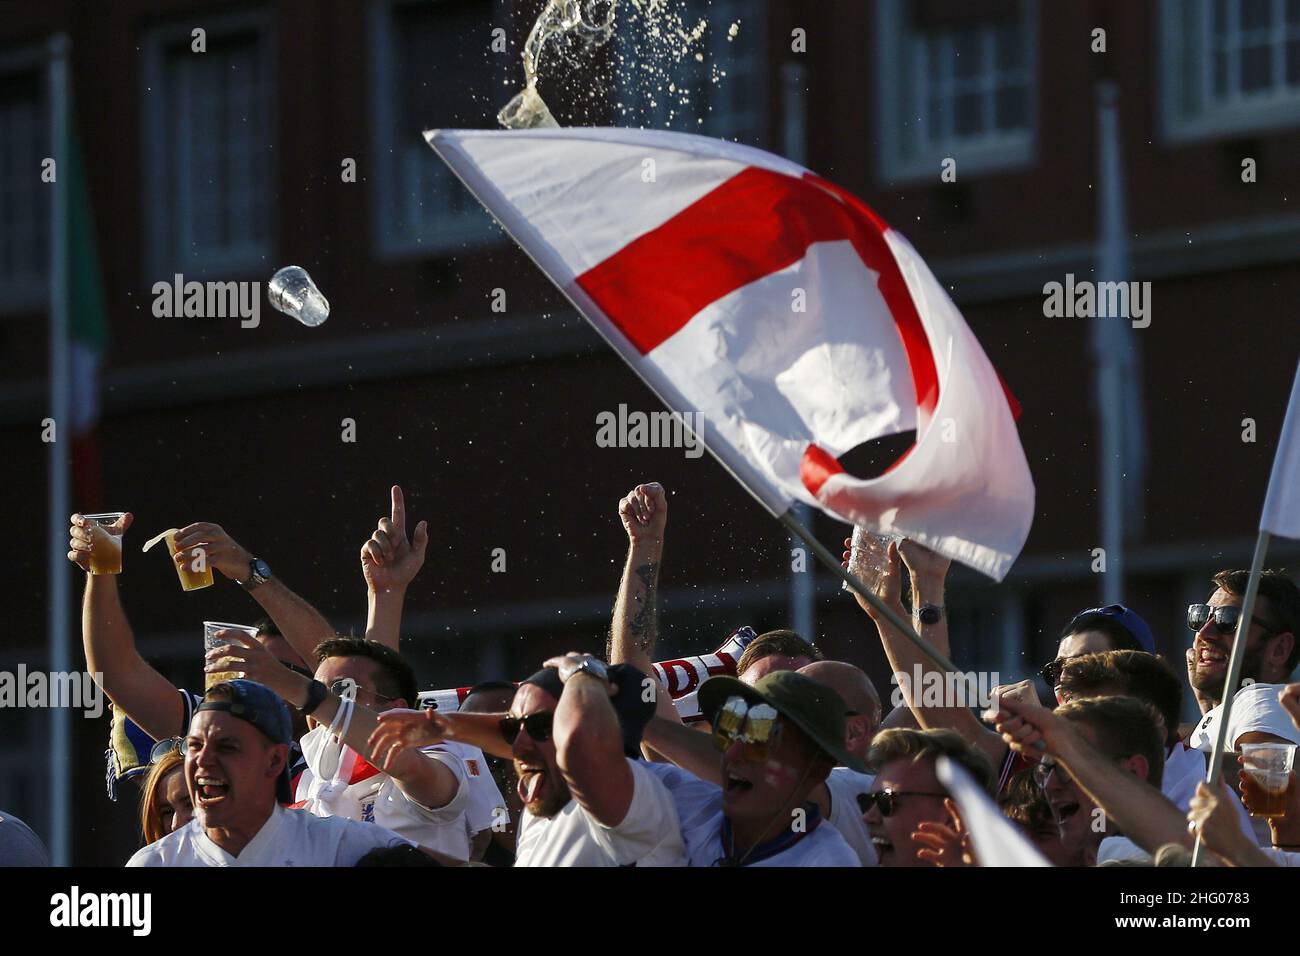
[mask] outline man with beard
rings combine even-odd
[[[1265,571],[1261,576],[1241,668],[1242,687],[1235,693],[1226,748],[1238,752],[1242,743],[1275,742],[1300,742],[1300,733],[1279,701],[1280,691],[1300,658],[1300,588],[1280,571]],[[1187,660],[1188,677],[1203,716],[1187,739],[1190,746],[1211,753],[1216,742],[1225,691],[1224,685],[1248,577],[1247,571],[1222,571],[1213,577],[1216,589],[1207,603],[1190,605],[1186,622],[1195,635]]]
[[[268,688],[245,679],[213,685],[197,708],[185,740],[185,779],[194,804],[195,817],[185,826],[135,853],[126,865],[133,867],[178,866],[351,866],[376,848],[406,845],[408,841],[381,827],[335,817],[322,817],[285,809],[276,802],[289,798],[288,758],[292,727],[288,706]]]
[[[681,832],[673,800],[663,783],[637,758],[641,733],[654,708],[653,682],[631,666],[608,666],[591,655],[573,653],[547,661],[545,667],[519,685],[508,714],[391,712],[383,715],[369,745],[383,762],[398,758],[405,749],[451,739],[471,744],[493,755],[513,758],[523,812],[516,833],[516,866],[677,866],[686,862]]]

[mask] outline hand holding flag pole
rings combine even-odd
[[[1218,793],[1232,709],[1236,690],[1239,686],[1248,633],[1251,626],[1258,589],[1271,532],[1300,539],[1300,364],[1294,382],[1270,477],[1258,535],[1224,685],[1222,709],[1206,781],[1212,792]],[[1204,857],[1202,840],[1198,835],[1194,848],[1192,866],[1200,866]]]

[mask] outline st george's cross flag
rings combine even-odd
[[[632,129],[539,129],[519,131],[433,130],[424,134],[435,152],[671,410],[703,415],[703,444],[775,516],[801,501],[842,520],[910,538],[1001,581],[1023,546],[1034,511],[1034,487],[1016,429],[1012,398],[950,298],[909,243],[858,199],[794,163],[750,147],[689,134]],[[913,429],[917,440],[883,475],[864,479],[846,472],[837,459],[864,442]]]

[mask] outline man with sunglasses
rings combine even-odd
[[[678,778],[668,784],[676,803],[690,866],[861,866],[858,856],[834,826],[827,825],[813,796],[837,764],[862,773],[862,762],[844,748],[847,705],[835,691],[804,674],[784,670],[770,673],[750,685],[728,676],[716,676],[702,683],[699,693],[700,708],[712,726],[723,785],[721,789],[673,767],[657,771]]]
[[[1238,751],[1243,743],[1272,742],[1300,742],[1300,733],[1279,702],[1279,694],[1300,658],[1300,588],[1282,572],[1265,571],[1261,576],[1255,607],[1246,637],[1241,673],[1243,686],[1235,693],[1227,742],[1228,750]],[[1188,736],[1188,745],[1210,753],[1217,739],[1229,659],[1232,651],[1248,575],[1247,571],[1222,571],[1212,578],[1216,589],[1206,604],[1195,604],[1188,607],[1187,624],[1195,636],[1187,660],[1188,678],[1204,716]]]
[[[939,782],[935,768],[939,756],[945,756],[962,766],[985,791],[992,795],[995,783],[992,767],[983,754],[952,730],[913,730],[900,728],[883,731],[872,742],[867,763],[878,770],[871,790],[861,802],[861,810],[882,867],[912,867],[934,865],[938,853],[923,840],[928,826],[951,827],[960,831],[961,823],[946,789]]]
[[[382,766],[413,748],[448,739],[470,743],[493,755],[513,758],[519,798],[524,808],[516,830],[515,866],[681,866],[685,858],[673,800],[650,765],[638,759],[642,730],[655,710],[654,682],[630,665],[609,665],[590,655],[574,653],[549,660],[543,668],[518,685],[508,714],[412,712],[384,713],[369,742]]]

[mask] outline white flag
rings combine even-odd
[[[1052,865],[1010,820],[1003,815],[997,806],[978,785],[966,770],[945,756],[939,756],[936,763],[936,775],[956,804],[967,830],[970,834],[977,862],[984,867],[1043,867]]]
[[[1298,366],[1288,407],[1275,456],[1259,530],[1290,538],[1300,539],[1300,366]]]
[[[749,147],[681,133],[620,129],[538,129],[522,131],[439,130],[425,133],[431,145],[511,235],[670,409],[703,415],[703,444],[776,516],[802,501],[850,523],[910,538],[1001,580],[1022,548],[1033,518],[1034,488],[1002,382],[951,300],[913,248],[859,200],[794,163]],[[847,473],[837,459],[866,441],[915,429],[917,442],[883,475],[865,480]]]

